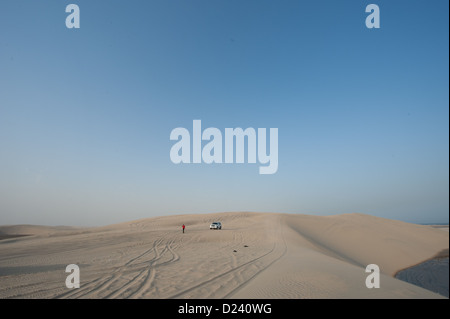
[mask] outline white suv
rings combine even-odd
[[[214,229],[218,230],[222,229],[222,225],[221,222],[214,222],[210,225],[210,229]]]

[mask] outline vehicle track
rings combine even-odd
[[[190,287],[168,297],[169,299],[186,298],[192,298],[191,293],[210,286],[219,286],[228,279],[231,280],[236,280],[240,281],[237,287],[232,288],[230,291],[219,298],[228,298],[263,271],[282,258],[287,253],[287,245],[281,231],[281,222],[279,217],[278,222],[277,237],[269,251],[259,256],[212,277],[205,280],[196,285]],[[252,275],[246,278],[241,274],[245,271],[254,272]],[[235,257],[233,257],[233,266],[236,262]],[[214,289],[212,289],[210,295],[214,295]],[[262,266],[256,264],[261,261]],[[240,238],[242,243],[242,234]],[[252,269],[256,267],[256,271]],[[203,295],[201,298],[205,298]]]
[[[130,259],[123,265],[115,268],[112,273],[87,283],[83,283],[81,287],[75,290],[58,295],[56,298],[83,298],[92,296],[96,298],[116,298],[120,297],[127,298],[138,298],[144,295],[152,286],[155,276],[155,268],[168,263],[175,262],[179,259],[179,255],[171,248],[175,240],[171,240],[163,244],[165,237],[161,237],[152,243],[152,247],[146,250],[142,253]],[[132,279],[125,283],[124,275],[133,274]],[[157,263],[161,258],[166,257],[166,254],[171,254],[165,262]],[[115,290],[115,286],[121,287]]]

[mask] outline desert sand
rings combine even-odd
[[[51,227],[26,225],[0,227],[0,298],[241,298],[255,299],[270,298],[444,298],[438,294],[395,278],[396,272],[422,262],[449,248],[449,233],[433,227],[408,223],[360,214],[349,214],[326,216],[268,213],[253,213],[241,212],[156,217],[96,228]],[[365,282],[369,274],[364,271],[368,264],[377,264],[381,271],[380,288],[367,289]],[[66,288],[65,281],[68,274],[65,270],[70,263],[80,267],[80,288]],[[209,230],[209,224],[215,221],[223,222],[223,230]],[[182,233],[181,224],[186,224],[186,233]],[[14,235],[30,235],[20,237]]]

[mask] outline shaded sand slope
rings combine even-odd
[[[448,247],[449,233],[427,226],[421,226],[358,214],[349,214],[325,217],[302,215],[250,213],[218,213],[214,214],[183,215],[150,218],[97,228],[83,229],[47,230],[33,236],[0,240],[0,298],[441,298],[438,294],[393,278],[395,272],[421,262]],[[365,285],[365,266],[372,263],[378,264],[382,272],[380,289],[368,289]],[[81,286],[78,290],[65,288],[65,267],[69,264],[78,264],[81,274]],[[224,228],[219,231],[208,230],[212,221],[221,221]],[[186,234],[181,232],[183,222],[186,226]],[[3,226],[0,231],[8,232]]]
[[[381,272],[392,276],[401,269],[412,266],[421,261],[431,258],[438,252],[448,247],[448,235],[440,233],[430,226],[418,225],[361,214],[344,214],[342,215],[320,217],[303,215],[286,217],[287,224],[294,230],[317,245],[317,249],[324,248],[322,252],[364,267],[369,264],[376,263],[380,268]]]

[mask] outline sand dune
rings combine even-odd
[[[15,236],[16,235],[53,235],[57,233],[76,230],[81,228],[70,227],[68,226],[54,226],[32,225],[11,225],[9,226],[0,226],[0,235],[8,236],[9,235]]]
[[[359,214],[348,214],[332,216],[321,216],[257,213],[217,213],[213,214],[184,215],[150,218],[102,227],[85,229],[42,227],[22,226],[14,229],[10,226],[0,227],[0,234],[33,234],[33,236],[9,238],[0,241],[0,298],[256,298],[442,298],[440,295],[394,278],[397,272],[430,258],[449,247],[449,233],[429,226],[423,226]],[[65,266],[76,263],[80,268],[81,276],[80,289],[68,289],[65,285]],[[380,288],[368,289],[365,284],[366,276],[365,267],[369,264],[378,264],[381,272]],[[217,231],[209,230],[209,223],[220,220],[225,228]],[[186,234],[181,232],[183,222],[186,226]]]

